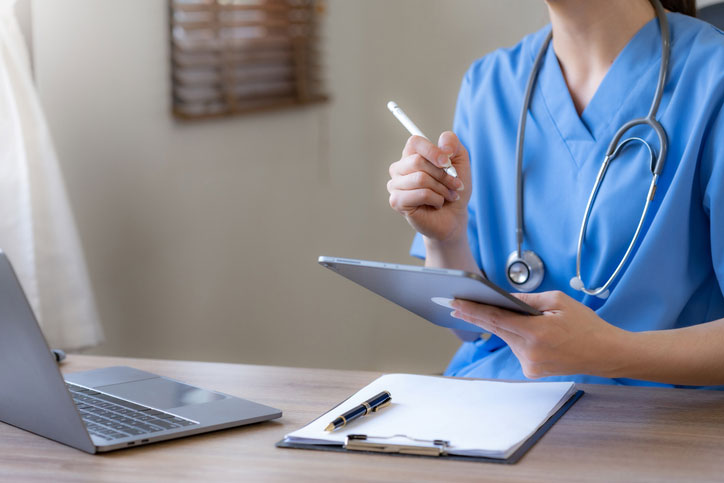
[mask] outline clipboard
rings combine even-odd
[[[376,441],[371,443],[365,434],[349,435],[345,444],[341,445],[319,444],[304,444],[287,442],[282,439],[274,445],[278,448],[357,453],[366,454],[383,454],[393,456],[430,458],[438,458],[446,460],[506,464],[514,464],[518,462],[573,405],[584,395],[584,391],[578,390],[532,435],[508,458],[498,458],[449,454],[444,452],[448,442],[443,440],[422,441],[418,440],[412,441],[410,445],[392,444],[381,445]]]

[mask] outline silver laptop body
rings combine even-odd
[[[12,425],[90,453],[103,452],[279,418],[282,414],[280,410],[218,392],[210,391],[129,367],[112,367],[66,375],[64,380],[6,255],[0,251],[0,388],[0,420]]]

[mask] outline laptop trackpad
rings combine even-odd
[[[156,377],[137,381],[96,387],[94,388],[115,396],[159,409],[167,409],[210,402],[226,398],[226,396],[185,384],[173,381],[160,377]]]

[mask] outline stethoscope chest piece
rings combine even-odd
[[[540,286],[544,277],[544,266],[542,260],[534,252],[527,250],[519,252],[516,250],[509,255],[506,264],[506,273],[509,283],[517,290],[523,292],[531,292]]]

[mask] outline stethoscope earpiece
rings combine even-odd
[[[574,276],[570,281],[570,285],[574,290],[579,291],[583,290],[585,286],[584,285],[583,281],[578,276]]]
[[[585,286],[583,282],[580,277],[575,276],[569,281],[571,288],[577,291],[585,291]],[[607,289],[600,293],[595,295],[597,297],[604,300],[608,298],[610,294],[609,290]]]

